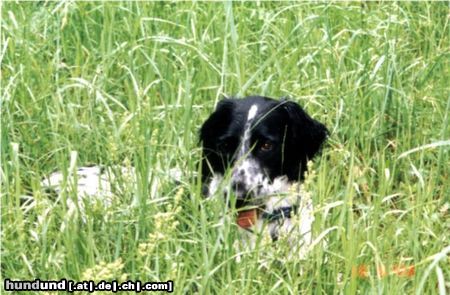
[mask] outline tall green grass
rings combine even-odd
[[[128,279],[145,281],[174,280],[176,293],[315,293],[445,294],[450,288],[449,246],[450,242],[449,120],[450,42],[448,2],[418,3],[398,2],[227,2],[223,3],[173,2],[42,2],[5,2],[1,4],[1,213],[2,241],[1,274],[3,279]],[[314,231],[316,237],[323,233],[327,242],[318,244],[306,261],[285,261],[285,246],[249,248],[238,264],[234,244],[239,237],[232,216],[219,199],[203,200],[198,177],[200,154],[198,128],[223,96],[243,96],[251,94],[290,98],[298,102],[314,117],[328,126],[331,135],[321,155],[316,158],[308,187],[316,207]],[[120,193],[109,208],[97,203],[86,207],[85,217],[80,210],[70,215],[64,199],[76,197],[70,190],[58,197],[47,195],[40,185],[41,178],[58,169],[68,176],[77,165],[134,166],[138,172],[134,181],[120,176],[115,185]],[[394,275],[378,277],[375,268],[383,264],[389,272],[395,265],[415,265],[415,273],[411,278]],[[351,274],[358,265],[366,265],[370,273],[366,279]],[[176,184],[169,172],[173,167],[182,170],[181,182]]]

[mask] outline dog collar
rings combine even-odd
[[[271,222],[277,221],[281,219],[290,218],[297,211],[298,207],[299,206],[294,205],[292,206],[281,207],[276,209],[271,212],[263,212],[261,216],[262,218],[263,219],[268,221]]]
[[[290,218],[294,215],[298,208],[297,204],[292,206],[287,206],[278,208],[270,212],[265,211],[261,214],[261,218],[270,222],[274,222],[283,219]],[[256,223],[258,209],[254,208],[254,209],[239,211],[237,219],[237,224],[242,228],[251,231],[251,227]]]

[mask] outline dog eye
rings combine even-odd
[[[273,144],[269,142],[264,142],[260,147],[261,150],[264,151],[269,151],[273,148]]]

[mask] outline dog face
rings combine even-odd
[[[201,128],[200,135],[203,150],[202,179],[204,184],[208,184],[212,178],[223,176],[227,170],[231,168],[231,189],[242,206],[246,200],[262,197],[270,193],[273,189],[272,185],[278,180],[289,182],[301,180],[307,168],[307,161],[312,158],[318,152],[328,133],[325,126],[312,118],[296,103],[285,100],[278,101],[265,97],[254,96],[241,99],[226,99],[219,102],[215,111],[206,121]]]

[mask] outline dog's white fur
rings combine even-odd
[[[267,183],[264,186],[260,196],[255,199],[255,203],[264,208],[264,212],[271,213],[281,208],[286,207],[297,206],[297,211],[289,218],[284,218],[274,221],[269,221],[265,220],[259,215],[254,225],[248,230],[238,227],[240,233],[242,238],[242,246],[253,249],[256,245],[257,240],[260,240],[261,235],[266,239],[273,237],[277,237],[280,242],[284,241],[288,243],[290,248],[289,258],[305,259],[312,243],[312,227],[314,220],[313,204],[309,193],[303,191],[302,186],[298,183],[291,183],[287,181],[285,177],[277,177],[271,184]],[[231,187],[227,185],[228,181],[221,174],[215,174],[211,180],[208,193],[210,198],[217,196],[223,199],[223,194],[230,194]]]

